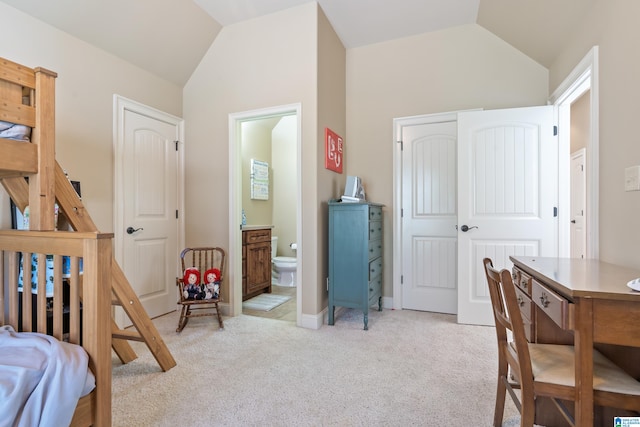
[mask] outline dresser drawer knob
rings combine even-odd
[[[517,301],[520,307],[522,307],[523,306],[525,302],[521,296],[518,296],[517,299]]]

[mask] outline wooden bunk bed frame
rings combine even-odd
[[[99,232],[55,157],[55,73],[43,68],[32,69],[0,57],[0,120],[32,127],[31,143],[0,138],[0,181],[15,204],[23,212],[27,205],[30,211],[29,231],[0,230],[0,325],[10,324],[18,331],[18,322],[22,320],[22,330],[47,333],[47,314],[52,320],[52,336],[82,345],[89,355],[89,365],[96,378],[96,389],[79,400],[72,423],[79,426],[111,426],[111,348],[125,364],[137,358],[128,340],[144,341],[163,371],[171,369],[176,363],[119,266],[112,257],[112,234]],[[21,298],[18,289],[19,254],[26,260],[37,254],[40,266],[45,265],[46,255],[53,256],[54,274],[54,297],[48,302],[45,292],[38,292],[37,297],[32,297],[30,286],[25,286]],[[121,305],[136,330],[121,330],[112,318],[112,305]],[[54,205],[59,204],[61,221],[66,221],[74,231],[55,231]],[[63,278],[61,265],[64,256],[70,258],[71,270],[69,278]],[[45,289],[45,268],[38,268],[38,289]],[[62,288],[69,285],[70,302],[63,308]],[[63,330],[64,310],[68,311],[68,328]],[[79,274],[79,258],[83,259],[84,271]],[[32,325],[32,312],[37,314],[37,325]]]

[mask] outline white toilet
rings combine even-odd
[[[272,284],[275,285],[289,287],[296,287],[296,280],[297,260],[295,257],[277,256],[277,246],[278,236],[272,236],[271,241],[272,271]],[[296,249],[295,245],[291,245],[294,252]]]

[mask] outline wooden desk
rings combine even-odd
[[[514,264],[514,273],[523,272],[531,277],[533,286],[533,301],[536,305],[535,328],[535,339],[546,340],[550,336],[543,331],[545,319],[543,305],[545,296],[535,295],[535,289],[554,292],[552,297],[560,297],[557,301],[565,304],[564,311],[559,309],[557,316],[551,313],[559,327],[573,333],[573,339],[576,350],[576,425],[586,427],[593,426],[594,420],[593,391],[593,370],[592,349],[595,343],[607,345],[618,345],[640,348],[640,293],[627,288],[627,282],[640,276],[640,271],[594,260],[559,258],[527,257],[517,257],[511,256],[511,260]],[[637,362],[637,353],[629,357],[629,350],[623,348],[620,355],[622,359],[633,357],[635,362],[623,361],[622,367],[630,371],[635,364],[635,372],[628,372],[638,379],[640,374]],[[610,349],[607,355],[617,363],[615,350]],[[565,320],[563,326],[557,323],[558,318]]]

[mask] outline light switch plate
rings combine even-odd
[[[633,166],[625,169],[625,191],[640,191],[640,166]]]

